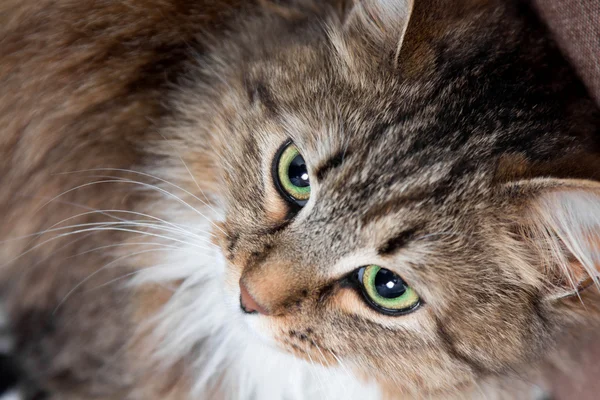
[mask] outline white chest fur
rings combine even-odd
[[[378,389],[360,382],[345,369],[323,368],[316,359],[313,364],[296,358],[271,347],[255,335],[244,322],[236,295],[225,290],[225,261],[217,248],[209,244],[210,219],[218,217],[213,209],[212,213],[202,211],[205,216],[193,221],[177,218],[177,213],[170,214],[168,221],[188,228],[194,235],[189,235],[185,241],[190,243],[166,253],[156,267],[149,268],[138,275],[134,283],[154,282],[166,285],[178,280],[183,280],[183,284],[175,290],[171,299],[158,317],[156,333],[161,339],[161,345],[155,356],[163,362],[175,362],[195,354],[194,368],[195,380],[190,399],[205,399],[207,394],[218,382],[228,400],[270,400],[343,399],[354,400],[377,399],[381,397]]]

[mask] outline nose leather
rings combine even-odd
[[[258,303],[250,293],[247,288],[245,284],[240,280],[240,305],[243,311],[250,314],[255,313],[259,313],[264,315],[268,315],[268,311]]]

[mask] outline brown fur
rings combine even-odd
[[[9,239],[46,229],[57,222],[90,209],[136,209],[147,195],[116,184],[96,185],[72,192],[49,204],[50,199],[78,185],[95,181],[89,175],[118,175],[109,171],[69,175],[57,174],[94,168],[134,168],[142,163],[141,144],[159,137],[153,133],[156,122],[168,111],[163,106],[165,88],[173,81],[183,62],[189,59],[189,46],[199,47],[197,32],[216,30],[244,2],[235,0],[206,3],[191,1],[115,1],[93,2],[8,0],[0,4],[0,138],[2,189],[0,196],[2,223],[0,238]],[[27,370],[51,392],[58,391],[60,398],[124,398],[134,382],[135,368],[126,362],[126,345],[136,325],[133,294],[119,290],[116,285],[100,286],[127,273],[127,265],[101,271],[64,299],[74,287],[112,259],[104,252],[94,252],[72,259],[66,258],[100,246],[118,243],[125,235],[100,233],[71,245],[72,237],[49,242],[2,269],[4,291],[17,336],[17,352],[22,355]],[[9,261],[24,252],[29,241],[13,241],[0,247],[3,261]],[[83,216],[68,223],[87,223],[99,220],[97,216]],[[44,235],[28,244],[32,247],[54,235]],[[167,398],[162,395],[145,393],[141,398]]]
[[[406,395],[462,395],[475,384],[507,377],[513,370],[531,372],[544,354],[565,337],[572,324],[592,316],[599,300],[591,290],[582,292],[588,312],[571,298],[549,301],[555,290],[568,290],[564,273],[540,244],[527,217],[539,199],[556,187],[528,183],[538,177],[598,180],[600,167],[599,113],[537,19],[518,1],[482,0],[423,1],[416,4],[399,53],[397,27],[381,26],[379,36],[364,28],[365,18],[353,18],[351,2],[301,2],[299,7],[272,6],[243,17],[219,37],[223,24],[244,2],[136,1],[91,3],[10,1],[0,5],[0,151],[2,240],[30,234],[87,209],[149,210],[169,219],[160,200],[125,183],[89,186],[48,202],[62,192],[103,175],[139,180],[135,174],[110,171],[64,174],[94,168],[160,170],[191,192],[195,184],[179,164],[183,160],[204,190],[227,203],[225,221],[213,232],[230,265],[228,284],[236,289],[240,278],[269,315],[247,317],[269,319],[271,335],[282,348],[300,357],[321,357],[330,365],[344,359],[357,375],[377,382],[390,397]],[[60,398],[145,398],[184,399],[193,379],[185,357],[166,372],[145,364],[159,344],[139,328],[168,302],[170,291],[157,287],[123,290],[112,281],[144,268],[144,257],[120,261],[116,268],[98,269],[116,259],[114,252],[87,252],[96,247],[137,241],[124,233],[98,233],[71,244],[71,236],[27,251],[50,236],[2,245],[2,258],[12,262],[2,270],[3,293],[17,338],[17,353],[42,386]],[[376,262],[399,272],[427,302],[413,314],[390,318],[369,308],[347,280],[356,268]],[[313,181],[317,200],[291,219],[289,206],[273,189],[269,167],[278,146],[292,138],[311,167],[333,165],[327,161],[342,153],[341,161]],[[377,253],[406,230],[416,231],[395,251]],[[102,214],[71,219],[77,223],[106,222]],[[345,271],[331,270],[349,256]]]
[[[316,355],[311,346],[295,341],[296,334],[310,328],[319,339],[318,347],[345,360],[363,354],[361,371],[369,370],[381,384],[411,393],[438,393],[531,364],[551,343],[562,314],[546,301],[546,269],[526,266],[534,255],[525,243],[513,240],[514,223],[526,223],[522,214],[539,191],[524,189],[523,203],[515,203],[502,188],[504,182],[543,176],[596,179],[598,167],[598,111],[575,80],[541,26],[522,8],[493,1],[452,3],[417,2],[396,72],[385,61],[396,45],[386,36],[372,40],[352,24],[341,36],[333,35],[335,51],[313,40],[310,23],[301,39],[287,43],[261,43],[257,58],[233,46],[218,54],[217,65],[246,65],[242,71],[227,68],[219,73],[228,80],[199,112],[183,107],[187,120],[212,120],[210,137],[220,157],[229,160],[223,171],[230,205],[224,229],[236,238],[223,246],[232,249],[228,257],[253,296],[271,313],[272,333],[288,351]],[[357,248],[378,248],[397,232],[416,224],[423,235],[449,230],[457,236],[440,237],[427,244],[431,248],[411,253],[411,241],[401,250],[408,265],[387,257],[416,287],[423,280],[429,285],[417,287],[430,302],[430,314],[424,311],[415,331],[403,329],[402,323],[362,310],[355,291],[338,284],[351,269],[332,276],[328,268]],[[258,155],[270,160],[287,135],[301,148],[308,165],[320,165],[343,148],[346,160],[319,182],[318,200],[309,213],[281,229],[271,220],[265,220],[262,204],[276,200],[268,189],[248,188],[246,182],[262,182],[264,169],[256,159]],[[259,105],[245,99],[244,82],[268,84],[268,93]],[[504,99],[488,95],[464,106],[458,98],[486,86],[493,94],[509,88]],[[434,164],[446,161],[450,176],[438,186],[426,184],[428,173],[435,182]],[[250,25],[262,37],[284,38],[285,28],[275,24],[266,27]],[[499,129],[500,119],[484,123],[482,115],[500,116],[509,109],[508,115],[523,115],[522,126],[514,119]],[[446,127],[438,121],[453,121],[452,113],[465,113],[461,121],[472,121],[473,125]],[[563,105],[545,103],[550,93],[567,102]],[[327,133],[344,123],[345,137]],[[388,326],[395,334],[378,335],[378,325]],[[403,361],[376,356],[387,350]],[[412,110],[406,103],[428,106],[428,111]],[[233,39],[256,44],[251,34]],[[442,291],[428,292],[444,282],[453,282]],[[214,77],[209,72],[198,88]],[[444,82],[444,67],[452,80]],[[295,116],[300,122],[285,126]],[[328,322],[314,328],[315,320]],[[437,93],[427,101],[427,91]],[[482,107],[475,115],[470,107]],[[460,131],[472,131],[462,139]],[[343,340],[335,334],[344,329]],[[442,78],[438,91],[432,88]],[[403,191],[401,181],[411,186]]]

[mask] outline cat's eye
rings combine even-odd
[[[300,206],[305,205],[309,198],[311,190],[308,171],[305,161],[295,144],[291,142],[287,142],[278,151],[273,164],[273,178],[276,185],[281,194],[288,200]]]
[[[408,313],[416,309],[421,303],[420,297],[402,278],[393,272],[376,265],[369,265],[358,270],[358,281],[361,286],[363,294],[368,303],[379,311],[386,314],[393,315],[400,315]]]

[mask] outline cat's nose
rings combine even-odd
[[[265,315],[269,314],[267,310],[259,304],[249,292],[245,284],[240,280],[240,305],[243,311],[250,314],[255,313],[259,313]]]

